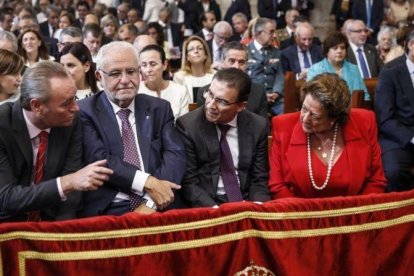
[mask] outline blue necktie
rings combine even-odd
[[[364,58],[362,53],[362,49],[360,48],[357,49],[358,55],[358,57],[361,68],[363,74],[363,78],[365,79],[370,78],[370,77],[367,65]]]
[[[371,8],[372,10],[371,0],[366,0],[366,7],[367,17],[367,21],[366,23],[368,28],[371,28]]]
[[[231,202],[239,201],[243,201],[242,195],[240,189],[235,171],[235,169],[231,153],[226,137],[226,132],[232,127],[229,125],[223,125],[217,124],[221,132],[220,143],[219,141],[220,147],[220,167],[221,175],[223,182],[224,188],[226,192],[228,201]]]
[[[307,55],[307,51],[302,51],[304,58],[304,67],[307,68],[311,67],[311,65],[309,59]]]

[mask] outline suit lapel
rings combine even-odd
[[[31,168],[33,167],[33,152],[30,138],[22,111],[22,109],[19,102],[17,102],[13,105],[12,116],[12,126],[15,133],[14,137],[19,148],[26,161],[29,165],[28,167]]]
[[[294,45],[294,52],[293,56],[294,68],[295,71],[300,73],[301,72],[301,68],[299,60],[299,54],[298,49],[296,45]]]
[[[149,164],[151,144],[153,133],[153,122],[154,118],[147,106],[143,105],[144,101],[139,101],[136,97],[135,100],[135,114],[136,128],[138,140],[139,147],[144,165],[147,172]]]
[[[205,117],[204,109],[200,109],[195,112],[200,112],[201,119],[202,123],[200,126],[201,141],[206,145],[210,162],[210,166],[213,184],[214,186],[214,192],[218,191],[217,190],[218,183],[220,172],[220,154],[218,134],[216,128],[215,124],[208,122]]]
[[[110,148],[110,152],[114,155],[123,157],[123,145],[119,142],[123,140],[122,139],[121,134],[119,130],[119,126],[115,116],[116,116],[111,105],[104,92],[101,93],[96,105],[96,111],[98,121],[105,122],[102,126],[104,134],[105,134],[109,144],[105,145]]]
[[[371,76],[374,75],[375,75],[376,69],[374,66],[375,64],[375,55],[372,50],[373,49],[367,48],[369,47],[364,46],[364,50],[368,65]]]
[[[353,120],[349,120],[348,123],[343,126],[343,133],[347,152],[349,173],[350,180],[348,188],[348,194],[353,195],[358,194],[361,187],[360,185],[355,185],[355,183],[363,183],[365,176],[364,170],[366,169],[367,159],[369,156],[368,152],[369,150],[365,141],[362,137],[355,122]]]
[[[286,152],[286,158],[291,168],[301,166],[303,167],[298,170],[290,170],[295,180],[294,183],[298,183],[305,184],[298,186],[304,189],[302,192],[304,194],[313,194],[309,178],[309,171],[307,165],[307,146],[306,135],[303,131],[300,121],[298,120],[294,128],[291,136],[291,140],[287,151]]]
[[[404,63],[400,65],[398,69],[398,73],[395,75],[399,78],[398,83],[400,83],[403,89],[398,89],[400,90],[399,92],[404,94],[404,95],[408,100],[413,109],[414,109],[414,88],[413,83],[410,76],[410,71],[409,73],[408,68],[405,62]]]
[[[246,118],[244,111],[238,113],[237,123],[239,155],[238,171],[243,169],[241,168],[249,168],[250,162],[252,155],[252,150],[251,145],[253,145],[252,136],[253,126],[251,126],[251,121]],[[246,183],[246,179],[240,177],[241,173],[239,172],[240,185],[242,192]]]

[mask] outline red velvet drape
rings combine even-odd
[[[414,192],[408,192],[354,197],[304,200],[300,199],[287,199],[274,201],[261,205],[250,203],[226,204],[217,209],[204,208],[172,211],[146,216],[131,213],[120,217],[103,217],[52,223],[0,223],[0,273],[4,275],[232,275],[246,268],[252,262],[278,275],[411,275],[414,270]]]

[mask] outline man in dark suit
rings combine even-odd
[[[286,39],[280,41],[280,46],[278,47],[282,50],[291,46],[295,44],[296,42],[296,38],[294,34],[296,31],[297,26],[298,26],[303,23],[307,23],[310,24],[310,22],[305,17],[301,16],[298,16],[293,19],[293,24],[292,22],[293,28],[293,32],[291,36]],[[314,36],[312,40],[312,44],[315,45],[321,46],[322,44],[319,38]]]
[[[368,30],[364,22],[360,20],[350,20],[347,24],[346,35],[349,41],[349,47],[347,51],[347,59],[352,63],[358,66],[361,74],[362,78],[368,78],[377,77],[383,65],[383,63],[375,47],[370,44],[366,43],[367,39]],[[368,69],[366,71],[364,67]]]
[[[221,69],[232,68],[236,68],[246,72],[247,69],[248,51],[246,46],[238,42],[233,41],[227,43],[223,45],[223,51],[221,63]],[[250,91],[247,102],[246,109],[252,112],[262,116],[265,118],[268,118],[267,105],[267,99],[263,84],[252,82],[251,84]],[[197,97],[197,103],[200,107],[205,104],[205,97],[204,97],[210,86],[208,85],[199,89]]]
[[[369,31],[369,35],[368,40],[371,44],[376,45],[377,41],[377,35],[380,29],[382,22],[384,18],[384,0],[353,0],[352,10],[352,14],[351,18],[363,21]],[[369,4],[369,7],[366,5]]]
[[[207,11],[212,11],[215,15],[216,21],[221,21],[221,12],[220,7],[215,0],[202,0],[200,1],[195,0],[191,1],[183,1],[184,3],[187,2],[187,7],[183,7],[179,5],[186,13],[186,19],[190,22],[185,25],[193,30],[193,33],[200,31],[202,27],[200,24],[200,19],[201,15]]]
[[[414,71],[414,31],[407,35],[405,40],[407,56],[406,60],[401,59],[400,63],[384,69],[380,74],[378,83],[375,92],[375,108],[379,129],[379,140],[382,150],[382,158],[385,175],[388,181],[387,188],[388,191],[402,191],[414,188],[414,176],[413,172],[414,162],[414,88],[412,75]]]
[[[206,96],[206,104],[196,110],[178,118],[176,123],[178,130],[183,137],[187,156],[187,173],[182,183],[184,197],[193,207],[210,206],[216,206],[226,202],[230,202],[246,200],[263,202],[270,200],[270,196],[268,187],[267,122],[265,118],[249,112],[245,108],[250,86],[250,80],[247,74],[237,68],[226,68],[218,71],[213,78],[212,82]]]
[[[244,35],[248,28],[248,20],[246,16],[242,13],[237,13],[233,15],[232,20],[232,24],[231,22],[234,31],[232,36],[230,39],[230,41],[241,41],[241,40],[244,36]]]
[[[212,40],[207,41],[207,44],[209,48],[211,54],[212,60],[212,66],[214,69],[218,69],[221,61],[222,53],[222,47],[225,43],[229,41],[233,34],[233,31],[231,26],[228,22],[224,21],[220,21],[215,24],[213,31],[214,35]]]
[[[53,6],[48,6],[46,9],[45,14],[48,20],[39,24],[40,33],[41,33],[43,37],[53,37],[54,32],[58,29],[58,23],[59,11],[57,7]]]
[[[181,183],[186,168],[184,148],[179,136],[174,127],[174,117],[169,103],[161,99],[137,93],[139,86],[139,76],[138,57],[135,49],[130,43],[117,41],[103,46],[98,53],[96,75],[104,90],[80,102],[85,163],[90,163],[103,157],[108,160],[108,165],[114,172],[101,188],[92,193],[85,193],[81,216],[93,216],[109,214],[119,215],[132,211],[144,213],[150,213],[167,208],[174,200],[173,190],[181,187],[174,183]]]
[[[302,23],[297,26],[295,34],[295,38],[296,44],[289,47],[283,50],[282,51],[281,59],[284,72],[289,71],[295,72],[297,79],[306,79],[308,69],[315,63],[319,62],[322,58],[322,48],[317,45],[313,45],[314,29],[312,25],[308,23]]]
[[[212,11],[208,11],[208,12],[203,13],[200,18],[200,24],[202,25],[202,29],[198,32],[193,34],[202,38],[207,42],[213,39],[214,33],[213,34],[213,29],[217,21],[215,15]]]
[[[106,160],[96,162],[82,169],[82,148],[81,131],[77,113],[79,109],[75,101],[76,88],[75,84],[61,64],[49,62],[39,62],[33,68],[27,69],[22,80],[20,102],[6,103],[0,106],[0,165],[0,221],[17,221],[62,220],[75,218],[80,200],[80,195],[79,191],[96,190],[112,171],[104,167]]]

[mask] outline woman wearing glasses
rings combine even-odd
[[[362,109],[350,109],[349,105],[351,97],[346,84],[338,75],[330,73],[324,73],[305,83],[301,89],[301,99],[303,103],[301,111],[274,117],[272,122],[273,130],[273,140],[270,153],[270,176],[269,185],[273,199],[288,197],[315,198],[366,194],[383,192],[386,185],[381,158],[381,152],[377,137],[377,128],[374,112]]]
[[[66,69],[71,77],[75,82],[77,87],[76,100],[80,100],[86,98],[90,96],[94,93],[98,92],[99,88],[98,90],[95,74],[94,63],[92,62],[92,58],[88,48],[84,44],[79,42],[74,42],[76,43],[71,43],[65,46],[60,53],[59,61]]]
[[[141,93],[161,98],[170,102],[175,119],[183,115],[188,112],[189,98],[189,94],[187,91],[186,87],[163,78],[163,74],[167,72],[168,62],[166,59],[165,53],[162,47],[158,45],[148,45],[141,50],[139,57],[141,72],[144,81],[140,84],[138,93]]]
[[[214,75],[215,71],[211,69],[211,55],[205,40],[197,36],[190,36],[185,42],[183,46],[183,53],[181,70],[174,74],[174,82],[185,86],[189,94],[191,103],[195,102],[197,98],[197,93],[199,88],[210,84]]]

